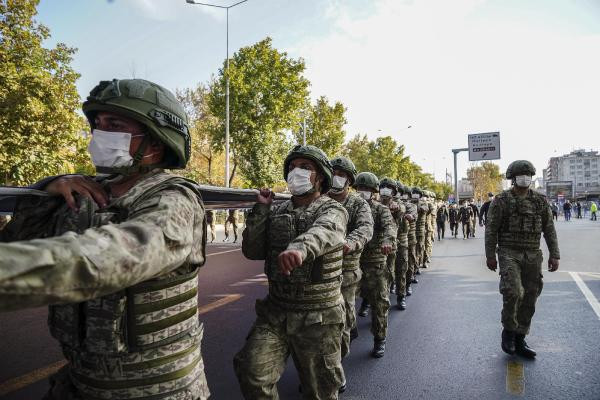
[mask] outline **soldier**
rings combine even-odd
[[[406,310],[406,295],[412,294],[410,287],[412,276],[412,272],[409,267],[409,238],[410,224],[416,220],[417,216],[417,207],[408,201],[408,193],[411,191],[405,186],[398,182],[400,197],[400,202],[403,207],[400,211],[401,213],[398,223],[397,246],[397,255],[395,265],[396,293],[397,295],[397,307],[401,310]]]
[[[446,222],[449,218],[448,210],[445,203],[440,203],[439,207],[437,208],[436,217],[437,232],[438,236],[438,240],[444,239],[445,235],[445,228]]]
[[[243,233],[242,250],[247,259],[264,260],[269,286],[267,297],[256,302],[257,319],[250,331],[244,346],[234,359],[234,367],[243,395],[247,399],[278,399],[277,383],[284,370],[287,358],[291,354],[300,378],[304,399],[337,399],[338,390],[343,387],[343,372],[341,362],[341,340],[345,322],[344,301],[341,293],[343,249],[346,242],[347,212],[340,203],[320,193],[327,193],[332,184],[332,167],[325,154],[315,146],[294,146],[285,160],[283,174],[292,195],[292,199],[272,207],[273,193],[267,189],[260,190],[257,201],[249,215]]]
[[[193,182],[164,172],[163,168],[185,168],[191,146],[186,114],[172,93],[159,85],[140,79],[103,81],[93,89],[82,107],[93,131],[89,151],[98,172],[109,176],[87,177],[71,175],[46,179],[35,186],[57,196],[45,199],[24,197],[18,200],[12,220],[0,237],[2,241],[26,240],[0,244],[0,309],[7,310],[50,305],[48,320],[51,334],[58,340],[69,363],[51,379],[51,388],[43,399],[207,399],[209,395],[201,353],[202,325],[198,322],[197,279],[198,268],[205,263],[205,213],[198,186]]]
[[[542,232],[549,250],[548,271],[553,272],[558,269],[560,256],[557,237],[555,230],[550,207],[544,196],[529,188],[535,168],[529,161],[519,160],[511,163],[506,170],[506,178],[512,180],[512,189],[504,191],[495,197],[490,206],[485,234],[485,248],[488,268],[494,272],[500,266],[500,292],[503,297],[502,322],[503,327],[501,348],[508,354],[516,353],[527,358],[535,358],[536,352],[525,343],[525,337],[529,332],[537,298],[541,293],[543,285],[542,278],[542,267],[543,255],[539,245]],[[498,261],[495,259],[498,252]]]
[[[426,223],[426,233],[424,253],[423,267],[426,268],[430,262],[433,248],[434,237],[436,229],[436,207],[434,203],[435,199],[435,193],[428,191],[427,194],[427,202],[426,202],[428,209]]]
[[[424,267],[425,257],[425,245],[426,237],[427,215],[429,212],[429,208],[425,200],[425,193],[419,188],[413,188],[413,201],[417,206],[418,215],[416,223],[416,261],[415,274],[418,275],[420,274],[419,268]]]
[[[361,256],[360,263],[363,274],[361,286],[362,293],[372,307],[372,316],[371,331],[374,337],[374,346],[372,356],[378,358],[384,356],[387,331],[387,320],[390,303],[389,298],[389,282],[391,277],[386,265],[387,257],[392,251],[396,233],[393,218],[388,207],[378,202],[375,198],[379,190],[379,182],[376,176],[369,172],[361,172],[356,179],[355,186],[358,192],[370,204],[374,226],[373,238],[367,244]]]
[[[487,216],[490,204],[493,199],[494,196],[492,192],[488,193],[488,199],[482,206],[479,212],[479,222],[480,226],[483,226],[487,224]]]
[[[473,211],[466,200],[462,204],[458,214],[459,220],[461,221],[463,233],[463,240],[465,240],[471,236],[471,227],[473,219]]]
[[[394,238],[397,236],[397,231],[400,220],[405,212],[405,208],[403,205],[399,205],[394,199],[397,195],[398,191],[397,188],[397,184],[392,178],[385,177],[380,180],[379,187],[379,191],[381,203],[389,208],[393,218],[395,234]],[[392,252],[387,255],[386,266],[392,278],[390,280],[390,293],[395,293],[395,282],[394,275],[397,245],[395,238],[392,246]]]
[[[410,196],[410,199],[406,202],[411,204],[413,208],[417,211],[417,217],[410,221],[409,222],[408,242],[409,244],[409,275],[411,276],[410,280],[407,280],[407,287],[406,292],[407,296],[413,295],[412,294],[411,284],[417,284],[418,282],[416,276],[418,272],[417,239],[416,229],[418,216],[418,200],[420,196],[416,191],[420,190],[415,187],[406,187],[408,193],[404,196]]]
[[[212,210],[207,210],[206,213],[206,217],[207,225],[211,234],[211,243],[214,242],[215,236],[215,222],[214,211]]]
[[[228,215],[225,222],[224,226],[225,238],[223,241],[225,242],[228,240],[229,236],[229,226],[231,226],[234,234],[234,239],[233,243],[236,243],[238,238],[238,229],[236,215],[236,211],[232,209],[228,211]]]
[[[450,206],[449,215],[448,220],[449,218],[449,222],[451,233],[451,235],[455,238],[457,237],[458,231],[458,226],[460,218],[459,217],[459,213],[458,208],[456,203]]]
[[[348,213],[349,217],[344,248],[343,268],[342,293],[344,300],[346,317],[341,350],[342,358],[348,354],[351,341],[358,337],[358,331],[356,326],[355,303],[355,296],[362,274],[360,268],[360,256],[365,245],[373,237],[373,221],[369,204],[357,194],[349,191],[350,186],[355,183],[357,172],[352,161],[344,157],[336,157],[330,161],[333,168],[333,183],[327,195],[342,204]]]
[[[478,220],[479,216],[479,209],[475,203],[473,199],[471,199],[469,203],[469,205],[472,209],[473,213],[471,224],[471,236],[475,238],[475,233]]]

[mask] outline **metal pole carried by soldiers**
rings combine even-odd
[[[506,178],[512,180],[512,188],[495,196],[489,207],[485,235],[485,249],[488,268],[495,272],[499,266],[500,280],[500,292],[503,296],[501,348],[508,354],[517,354],[527,358],[535,358],[536,352],[526,344],[525,338],[529,331],[537,299],[541,293],[543,285],[542,276],[542,267],[543,255],[539,245],[542,233],[549,250],[548,271],[553,272],[558,269],[560,256],[557,237],[554,225],[550,206],[544,196],[529,188],[536,171],[532,164],[525,160],[516,160],[509,165],[506,172]]]

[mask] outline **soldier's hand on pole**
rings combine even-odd
[[[549,258],[548,263],[548,271],[550,272],[554,272],[558,270],[559,266],[559,260],[554,258]]]
[[[278,259],[278,264],[282,273],[285,275],[290,275],[291,271],[302,264],[302,253],[297,250],[285,250],[279,254]]]
[[[493,258],[487,258],[486,262],[488,269],[490,269],[492,271],[496,271],[497,269],[497,261],[495,257]]]
[[[270,189],[266,188],[261,188],[263,189],[260,189],[258,194],[257,197],[257,202],[263,204],[269,205],[272,204],[274,198],[274,194]]]
[[[387,255],[391,253],[392,251],[392,245],[386,244],[388,245],[383,245],[381,246],[381,250],[382,254]]]
[[[77,205],[73,193],[90,198],[98,204],[98,206],[102,208],[106,206],[109,198],[106,192],[99,183],[94,181],[88,177],[80,175],[70,175],[58,178],[57,178],[46,186],[45,191],[52,194],[63,196],[68,206],[72,209],[77,211]]]

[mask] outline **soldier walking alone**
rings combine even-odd
[[[493,271],[500,267],[500,292],[503,297],[502,322],[503,326],[501,348],[508,354],[516,353],[527,358],[535,358],[536,352],[525,343],[525,337],[529,332],[531,321],[534,314],[536,301],[542,290],[542,265],[543,257],[540,245],[542,232],[549,250],[548,271],[553,272],[558,269],[560,257],[557,238],[550,207],[544,196],[528,188],[536,169],[529,161],[519,160],[510,164],[507,169],[506,178],[512,180],[513,188],[497,195],[491,203],[488,214],[488,221],[485,233],[485,248],[488,268]],[[499,257],[496,261],[496,251]]]

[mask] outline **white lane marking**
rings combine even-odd
[[[588,287],[585,283],[581,278],[577,272],[569,272],[569,273],[575,282],[594,311],[600,320],[600,304]]]
[[[524,370],[524,366],[522,363],[514,361],[507,361],[506,382],[506,390],[509,394],[519,396],[523,394],[525,389]]]
[[[240,248],[236,248],[238,249],[224,251],[213,253],[207,254],[207,257],[214,256],[214,255],[218,255],[232,252],[239,251],[242,249]]]

